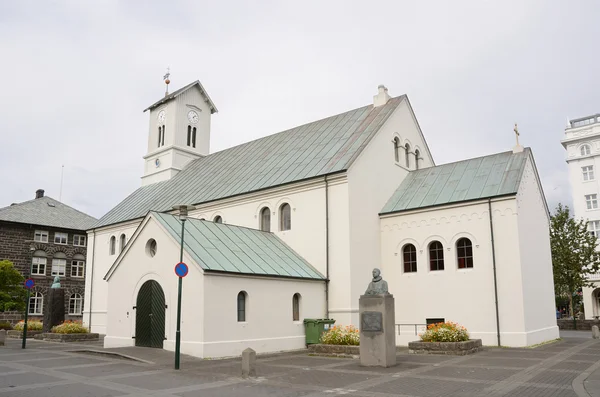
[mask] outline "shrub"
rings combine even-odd
[[[13,329],[12,325],[8,322],[7,322],[3,321],[5,322],[0,322],[0,330],[11,330]]]
[[[328,331],[323,333],[321,337],[321,343],[325,344],[338,345],[360,345],[360,339],[359,330],[353,326],[334,326]]]
[[[51,330],[52,333],[67,334],[76,334],[87,333],[89,332],[87,328],[83,326],[81,321],[66,321],[61,324],[53,327]]]
[[[41,331],[43,328],[43,324],[41,321],[35,320],[28,320],[28,331]],[[14,326],[14,330],[23,331],[24,326],[24,322],[25,321],[21,320]]]
[[[438,323],[429,325],[424,333],[420,335],[421,340],[425,342],[460,342],[469,340],[469,335],[465,327],[464,327],[452,322],[445,322],[443,323]]]

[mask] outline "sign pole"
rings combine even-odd
[[[22,338],[22,349],[26,349],[27,330],[28,326],[28,316],[29,306],[30,294],[30,290],[34,287],[35,283],[33,279],[27,279],[24,284],[27,290],[26,303],[26,307],[25,314],[23,331]]]
[[[178,293],[177,316],[176,341],[175,350],[175,368],[177,371],[180,367],[180,349],[181,335],[180,331],[181,313],[182,287],[182,281],[183,277],[179,275],[178,284]],[[180,263],[184,262],[183,261],[183,250],[185,226],[185,218],[182,219],[182,228],[180,248]]]

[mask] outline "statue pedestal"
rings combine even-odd
[[[360,366],[371,366],[390,367],[396,365],[395,324],[395,305],[393,295],[387,294],[383,295],[362,295],[359,300],[360,330]]]
[[[49,288],[48,299],[45,306],[43,325],[43,332],[47,333],[51,332],[51,328],[64,322],[65,315],[64,296],[64,288]]]

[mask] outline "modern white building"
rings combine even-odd
[[[565,137],[561,142],[566,151],[566,159],[569,171],[569,178],[572,190],[573,210],[575,218],[588,220],[588,229],[593,235],[598,236],[600,232],[600,209],[599,204],[600,186],[596,175],[600,166],[600,113],[587,117],[570,120],[565,130]],[[585,287],[583,291],[585,318],[590,319],[600,315],[600,289],[596,287],[592,288]],[[600,287],[600,275],[592,275],[592,280],[598,280],[598,287]]]
[[[554,296],[548,232],[548,212],[531,150],[516,146],[513,151],[436,167],[407,96],[391,97],[381,85],[371,104],[211,154],[209,149],[210,119],[217,109],[201,84],[197,81],[169,95],[149,107],[150,125],[142,186],[99,220],[89,234],[84,321],[95,332],[106,334],[105,347],[138,345],[174,349],[178,280],[173,269],[179,258],[181,224],[173,207],[182,204],[195,206],[185,227],[183,253],[190,270],[183,283],[182,352],[202,357],[234,356],[249,346],[259,353],[304,348],[303,318],[334,318],[337,324],[358,326],[358,299],[369,283],[372,268],[380,266],[396,300],[396,317],[398,324],[397,344],[418,338],[404,329],[421,329],[425,323],[439,319],[460,322],[488,345],[525,346],[558,337],[554,311]]]

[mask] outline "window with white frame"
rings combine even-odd
[[[36,250],[33,255],[31,269],[31,275],[46,275],[46,270],[47,260],[45,252],[40,250]]]
[[[585,181],[589,181],[594,180],[594,173],[593,166],[584,166],[586,167],[582,167],[583,179]]]
[[[600,220],[596,220],[594,221],[589,221],[588,224],[588,229],[589,233],[593,236],[598,237],[600,236]]]
[[[57,244],[66,245],[68,240],[68,235],[67,233],[57,232],[56,231],[54,239],[54,243]]]
[[[35,292],[32,296],[31,294],[29,301],[28,314],[33,315],[41,315],[43,312],[43,295],[39,292]]]
[[[75,293],[70,296],[69,303],[69,314],[72,315],[80,315],[82,314],[83,300],[82,296],[79,294]]]
[[[48,241],[49,234],[48,231],[46,231],[36,230],[34,236],[34,241],[39,242],[47,243]]]
[[[282,231],[291,230],[291,208],[289,204],[285,203],[280,206],[279,214],[280,218],[280,230]]]
[[[52,260],[52,268],[51,275],[54,276],[59,275],[57,276],[62,276],[64,277],[66,273],[66,257],[64,253],[59,252],[54,254],[54,256]]]
[[[122,233],[119,240],[120,242],[119,246],[120,244],[119,252],[122,252],[124,249],[127,241],[126,239],[126,235]]]
[[[74,246],[78,246],[85,247],[86,245],[86,236],[82,235],[74,235],[73,240],[73,244]]]
[[[81,278],[84,277],[85,259],[82,254],[77,254],[73,256],[73,258],[71,266],[71,277],[77,277]]]
[[[115,255],[116,249],[116,238],[115,236],[111,236],[109,246],[109,255]]]
[[[590,146],[586,144],[586,145],[581,146],[580,150],[581,156],[590,155],[591,151]]]
[[[588,210],[595,209],[599,208],[598,207],[597,194],[592,194],[588,195],[585,195],[586,205]]]

